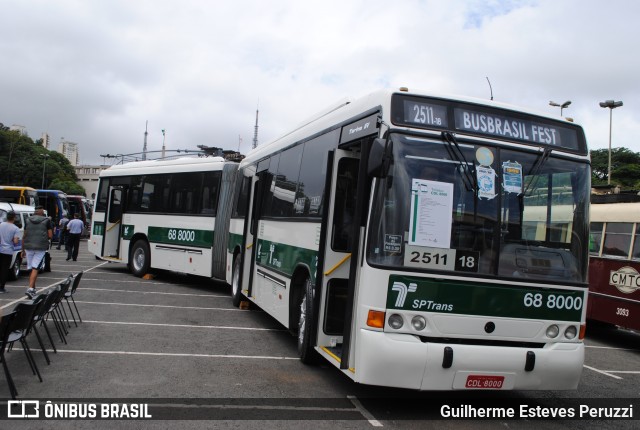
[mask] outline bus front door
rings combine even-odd
[[[124,187],[116,186],[118,187],[110,187],[107,205],[105,228],[103,242],[103,249],[102,256],[116,259],[120,259],[120,241],[122,225],[123,206],[126,194]]]
[[[318,274],[321,279],[320,300],[315,305],[318,310],[317,339],[317,347],[335,359],[341,362],[344,326],[347,307],[348,284],[350,276],[350,265],[351,253],[354,247],[353,226],[356,221],[356,198],[359,160],[353,152],[342,150],[336,150],[334,154],[331,182],[331,192],[329,201],[334,203],[329,205],[323,237],[324,243],[320,250],[322,260],[318,267],[323,271]]]

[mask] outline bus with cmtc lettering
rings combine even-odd
[[[101,172],[93,216],[91,220],[91,235],[89,241],[89,251],[104,260],[126,263],[133,274],[142,277],[154,268],[165,269],[188,274],[224,279],[226,275],[226,244],[230,205],[224,202],[230,201],[238,163],[226,161],[220,157],[185,157],[176,159],[133,162],[114,166]]]
[[[607,325],[613,325],[640,331],[640,200],[636,198],[625,198],[621,195],[592,196],[589,280],[589,299],[587,313],[588,324],[599,323]],[[628,201],[617,202],[621,198]]]
[[[434,95],[404,89],[381,92],[330,107],[279,139],[254,149],[239,165],[229,231],[227,280],[232,285],[232,302],[252,301],[290,330],[297,338],[299,356],[305,364],[323,358],[358,383],[423,390],[493,389],[546,390],[576,389],[583,368],[589,226],[590,161],[583,128],[567,121],[491,101]],[[563,199],[553,198],[562,189]]]

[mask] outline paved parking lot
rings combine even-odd
[[[445,428],[493,428],[497,427],[538,428],[585,428],[585,421],[423,421],[435,418],[426,412],[430,403],[442,400],[443,393],[420,393],[355,384],[330,365],[306,366],[298,361],[295,339],[280,325],[258,309],[240,310],[232,306],[227,285],[203,279],[161,272],[153,280],[141,280],[130,275],[124,265],[102,262],[84,250],[76,262],[66,262],[64,252],[53,249],[52,272],[40,274],[38,288],[57,284],[72,272],[85,271],[76,299],[84,322],[75,327],[72,321],[66,346],[51,331],[59,353],[50,353],[52,363],[48,367],[34,337],[28,339],[45,382],[41,383],[32,373],[22,352],[17,348],[6,357],[21,399],[72,399],[138,402],[150,403],[154,420],[144,422],[145,428],[170,428],[177,427],[208,428],[213,424],[234,427],[298,428],[302,425],[317,428],[369,428],[377,426],[404,428],[423,428],[427,422]],[[487,393],[483,397],[497,404],[510,400],[556,402],[568,399],[621,397],[636,398],[640,374],[639,334],[618,330],[593,331],[587,339],[587,356],[581,384],[577,392]],[[1,297],[0,306],[9,309],[25,295],[27,277],[7,285],[9,293]],[[87,421],[62,422],[28,421],[12,421],[12,428],[70,427],[86,428]],[[142,422],[100,421],[91,427],[103,428],[120,427],[125,424],[140,428]],[[600,428],[633,428],[632,421],[597,422]],[[472,397],[467,393],[445,393],[448,398],[459,402]],[[6,398],[9,392],[4,377],[0,377],[0,397]],[[202,418],[216,421],[160,421],[155,419]]]

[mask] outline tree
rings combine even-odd
[[[622,189],[631,189],[636,188],[640,182],[640,154],[632,151],[626,148],[613,148],[611,151],[611,185],[620,185]],[[592,183],[595,185],[602,185],[607,184],[608,174],[608,161],[609,153],[608,149],[591,150],[592,176]]]
[[[35,142],[29,137],[17,131],[11,131],[0,122],[0,184],[11,185],[29,186],[39,190],[44,184],[44,188],[51,188],[55,185],[64,192],[72,194],[84,194],[84,189],[77,185],[77,178],[74,168],[66,158],[60,153],[48,150]],[[43,172],[45,176],[43,182]]]

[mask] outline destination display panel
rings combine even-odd
[[[468,103],[453,102],[441,99],[418,97],[399,94],[395,94],[392,99],[392,110],[391,115],[393,124],[420,128],[449,130],[474,135],[518,142],[539,146],[543,146],[565,150],[584,155],[588,154],[583,130],[578,126],[559,121],[554,121],[547,118],[524,114],[520,112],[494,108]]]

